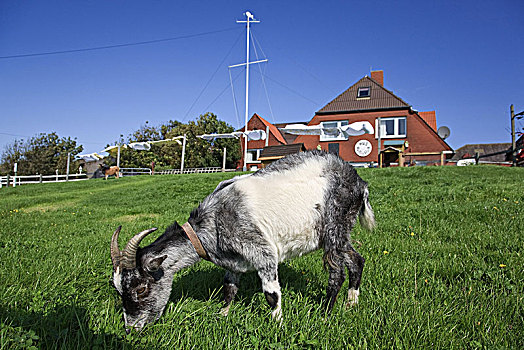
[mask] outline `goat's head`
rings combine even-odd
[[[139,249],[139,244],[144,237],[156,230],[156,228],[143,231],[131,238],[124,249],[120,251],[118,245],[118,237],[121,226],[113,234],[111,241],[111,257],[113,265],[113,284],[122,299],[125,325],[127,333],[133,328],[139,332],[146,324],[156,321],[162,314],[170,295],[172,280],[166,276],[166,272],[162,265],[168,255],[157,255],[147,252],[147,249]]]

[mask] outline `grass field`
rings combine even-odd
[[[30,185],[0,189],[0,348],[73,348],[270,349],[316,348],[323,349],[379,348],[436,349],[464,348],[524,349],[524,210],[524,169],[474,166],[470,167],[438,167],[359,170],[359,174],[370,184],[371,200],[379,227],[371,234],[357,226],[352,235],[355,247],[366,259],[359,305],[349,309],[344,307],[347,287],[343,288],[332,315],[326,319],[320,307],[327,282],[327,272],[323,270],[320,252],[282,263],[279,272],[283,298],[283,324],[273,322],[257,276],[249,273],[243,277],[238,296],[227,318],[219,316],[223,271],[208,262],[202,262],[176,275],[170,301],[162,318],[139,334],[126,335],[123,326],[120,300],[110,283],[111,267],[109,252],[110,236],[118,225],[123,225],[121,245],[136,232],[152,227],[165,228],[174,221],[185,222],[191,210],[222,180],[235,174],[217,174],[149,176],[55,184]],[[150,243],[155,237],[147,237],[143,245]]]

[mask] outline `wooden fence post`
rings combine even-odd
[[[39,176],[39,183],[42,183],[43,181],[43,176],[41,173]]]
[[[11,175],[7,174],[6,179],[6,187],[9,187],[10,176]]]

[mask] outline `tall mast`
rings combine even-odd
[[[245,128],[244,132],[248,132],[248,124],[249,110],[248,112],[249,104],[249,68],[250,64],[258,63],[267,61],[267,59],[251,62],[249,61],[250,53],[250,23],[260,23],[260,21],[254,19],[254,17],[248,10],[244,14],[247,18],[247,20],[243,21],[236,20],[237,23],[246,23],[247,27],[246,36],[246,62],[242,64],[233,65],[228,67],[231,68],[241,66],[246,66],[245,98]],[[247,135],[244,135],[244,157],[243,171],[247,171],[247,157],[248,139]]]
[[[249,64],[250,42],[250,19],[254,19],[250,12],[246,12],[245,14],[247,18],[246,43],[246,70],[245,93],[245,130],[246,134],[244,136],[244,160],[243,171],[247,171],[247,157],[248,139],[247,135],[248,127],[248,116],[249,94]]]

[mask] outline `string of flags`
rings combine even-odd
[[[338,136],[342,135],[346,138],[350,136],[359,136],[365,134],[374,134],[374,129],[370,122],[364,121],[360,122],[355,122],[351,124],[342,126],[334,127],[328,127],[320,125],[312,125],[310,126],[302,124],[289,124],[284,127],[279,129],[284,132],[295,135],[321,135]]]
[[[343,126],[329,127],[320,125],[289,124],[279,130],[283,132],[295,135],[318,135],[341,136],[347,137],[354,136],[359,136],[365,134],[374,134],[374,127],[368,121],[362,121]],[[99,152],[77,155],[75,159],[82,159],[87,162],[96,161],[104,158],[108,155],[102,155],[99,153],[112,153],[117,152],[118,148],[130,148],[139,151],[149,151],[152,144],[175,142],[182,144],[180,140],[186,136],[178,136],[168,139],[155,141],[135,142],[118,146],[119,145],[110,146]],[[242,136],[247,137],[248,141],[265,140],[267,136],[266,132],[262,130],[249,130],[245,132],[239,131],[228,133],[216,134],[218,133],[199,135],[196,137],[206,140],[211,141],[218,138],[234,138],[238,139]]]
[[[229,133],[221,134],[209,134],[199,135],[198,137],[209,141],[218,138],[239,138],[244,135],[248,138],[248,141],[265,140],[267,136],[265,131],[261,130],[249,130],[246,132],[241,132],[241,131]]]
[[[176,142],[182,146],[181,140],[186,136],[178,136],[173,138],[154,141],[138,142],[134,142],[127,144],[109,146],[98,152],[86,154],[81,154],[76,156],[76,159],[82,159],[86,162],[96,161],[107,157],[107,155],[103,155],[99,153],[107,153],[109,154],[117,152],[118,148],[128,148],[139,151],[149,151],[152,144],[157,144],[171,142]],[[241,132],[236,132],[221,134],[206,134],[196,136],[199,138],[210,141],[219,138],[239,138],[244,135],[247,136],[248,140],[266,140],[266,133],[262,130],[251,130],[253,131]]]

